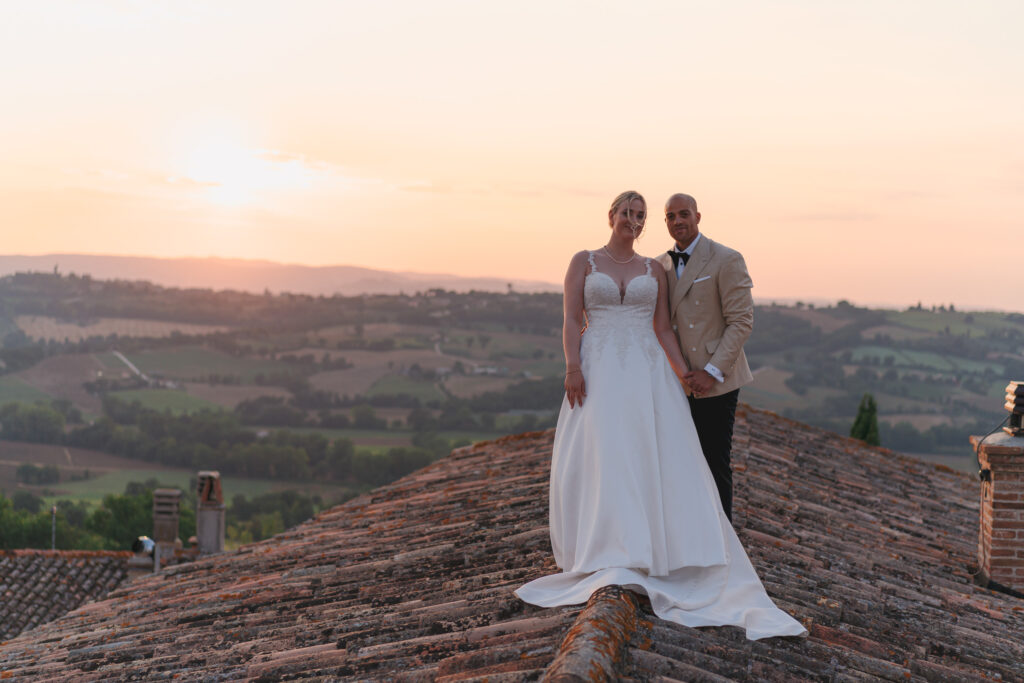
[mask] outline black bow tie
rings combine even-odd
[[[690,258],[690,254],[674,250],[669,250],[667,253],[672,259],[674,267],[677,268],[680,260],[680,258],[685,266]]]

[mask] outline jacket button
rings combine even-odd
[[[696,349],[695,347],[691,347],[691,351],[694,351],[695,353]]]
[[[689,328],[691,328],[691,330],[694,326],[695,325],[691,323],[690,325],[689,323]]]

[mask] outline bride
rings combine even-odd
[[[611,233],[608,243],[598,250],[578,252],[571,260],[565,279],[563,340],[566,362],[565,395],[556,427],[550,477],[550,534],[554,557],[561,573],[541,577],[519,588],[515,594],[526,602],[544,607],[584,603],[600,587],[616,584],[648,596],[656,616],[687,626],[743,626],[749,639],[807,634],[802,625],[776,606],[767,595],[722,508],[716,486],[704,458],[685,395],[683,377],[687,369],[669,322],[668,283],[662,265],[635,252],[634,245],[646,219],[646,201],[635,191],[617,196],[608,214]]]

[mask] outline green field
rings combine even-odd
[[[377,452],[382,452],[392,447],[399,446],[411,446],[412,432],[401,431],[346,429],[331,429],[312,427],[301,427],[287,429],[291,432],[320,434],[329,440],[343,438],[352,441],[355,446]],[[505,435],[506,431],[485,432],[481,431],[440,431],[437,435],[451,441],[467,441],[471,443],[489,440]],[[268,431],[275,431],[274,427],[263,427]]]
[[[982,336],[988,333],[1011,328],[1020,331],[1020,327],[1007,319],[1005,314],[993,312],[953,312],[909,310],[905,311],[886,311],[886,318],[895,324],[932,333],[946,332],[946,327],[951,335],[960,335]]]
[[[417,335],[397,335],[393,337],[396,350],[411,350],[433,349],[433,342],[428,338]]]
[[[340,438],[350,439],[355,443],[362,441],[368,441],[393,440],[408,444],[411,437],[411,432],[379,430],[349,429],[337,429],[314,427],[290,427],[286,428],[272,427],[252,427],[252,429],[264,430],[270,432],[286,429],[286,431],[303,434],[309,434],[313,433],[320,434],[329,440]]]
[[[396,394],[408,394],[416,397],[425,402],[433,400],[443,401],[446,397],[436,383],[431,381],[417,381],[404,375],[394,374],[388,374],[378,379],[365,394],[369,396]]]
[[[37,401],[47,401],[53,399],[53,397],[38,390],[17,377],[9,375],[0,376],[0,405],[11,402],[16,402],[33,403]]]
[[[939,405],[933,400],[945,395],[944,391],[948,394],[948,389],[941,386],[917,385],[912,388],[918,390],[909,392],[909,396],[900,396],[877,392],[873,394],[878,404],[879,414],[896,414],[910,412],[935,413],[939,411]],[[855,415],[850,414],[851,421]]]
[[[143,407],[159,411],[169,411],[176,415],[199,412],[203,410],[222,411],[223,407],[217,404],[197,397],[191,396],[184,391],[164,389],[140,389],[111,392],[110,395],[129,403],[138,401]]]
[[[236,375],[246,382],[252,382],[257,373],[267,375],[276,372],[286,372],[290,367],[286,364],[264,359],[234,357],[215,350],[198,347],[185,347],[176,349],[146,351],[124,355],[144,373],[180,379],[191,379],[209,375]]]
[[[924,351],[900,350],[877,346],[860,346],[852,349],[852,360],[856,363],[864,363],[867,358],[878,358],[881,363],[885,363],[885,358],[893,357],[892,367],[901,367],[922,368],[945,373],[983,373],[987,368],[998,375],[1003,373],[1004,369],[1001,364],[987,361],[978,361],[955,357]]]
[[[190,481],[197,473],[191,470],[134,470],[126,469],[100,475],[86,480],[63,482],[53,486],[60,493],[42,497],[48,506],[59,500],[72,500],[85,502],[91,505],[98,505],[106,494],[123,494],[127,484],[131,482],[143,482],[155,478],[161,486],[190,490]],[[253,479],[226,476],[221,479],[226,503],[230,504],[234,496],[243,495],[249,498],[273,491],[297,490],[307,495],[321,494],[325,501],[332,501],[341,497],[347,489],[339,486],[300,482],[282,482],[273,480]]]
[[[560,357],[562,353],[560,336],[543,336],[495,330],[486,332],[471,330],[452,330],[445,333],[445,339],[441,346],[442,351],[447,354],[479,360],[490,360],[494,362],[512,358],[523,360],[532,359],[539,349],[541,357],[547,357],[550,353]],[[479,340],[486,337],[486,344],[482,345]]]
[[[454,441],[467,441],[471,443],[495,439],[506,434],[504,431],[498,432],[462,431],[441,431],[438,436]]]
[[[126,371],[129,369],[121,360],[111,352],[105,352],[103,353],[95,353],[91,355],[104,366],[107,370],[114,371]]]
[[[529,373],[532,377],[540,377],[563,376],[565,369],[565,362],[563,357],[560,355],[553,359],[546,358],[538,360],[534,360],[523,364],[520,371]]]
[[[817,405],[823,403],[826,398],[839,396],[843,393],[839,390],[823,387],[809,387],[804,395],[795,394],[787,389],[777,390],[748,385],[740,390],[740,400],[756,407],[781,414],[787,409],[798,409],[810,405]]]

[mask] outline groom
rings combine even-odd
[[[674,249],[656,258],[668,273],[671,320],[689,370],[685,378],[694,393],[689,398],[692,415],[703,451],[717,486],[725,513],[731,522],[732,502],[732,472],[730,461],[732,438],[739,388],[753,379],[742,347],[752,332],[753,318],[752,282],[741,254],[699,234],[700,215],[693,196],[680,193],[671,196],[665,204],[665,222],[675,243]]]

